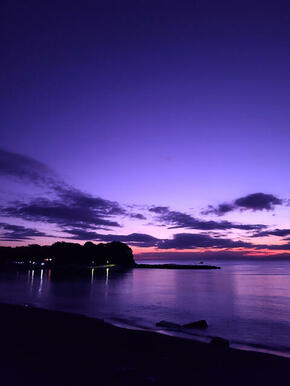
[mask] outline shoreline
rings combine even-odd
[[[209,345],[211,340],[217,336],[212,335],[198,334],[199,329],[191,329],[189,334],[189,329],[183,330],[182,328],[178,329],[162,328],[163,327],[155,328],[144,326],[140,326],[136,324],[130,324],[130,321],[126,319],[121,319],[107,318],[104,322],[111,325],[128,330],[145,331],[154,333],[192,341],[197,341]],[[257,343],[251,343],[241,342],[230,340],[230,347],[237,350],[255,352],[264,354],[273,355],[277,357],[286,358],[290,359],[290,350],[284,351],[274,347],[262,345]]]
[[[194,340],[179,338],[156,332],[121,328],[107,323],[102,320],[76,314],[8,304],[0,304],[2,327],[1,352],[1,367],[2,380],[5,385],[20,385],[41,386],[91,385],[125,386],[134,385],[174,385],[178,384],[214,385],[251,384],[271,385],[280,380],[287,379],[290,359],[274,355],[231,348],[221,348]]]
[[[149,331],[154,333],[159,334],[170,336],[175,338],[201,342],[201,343],[209,345],[211,340],[217,336],[204,335],[198,334],[194,331],[198,331],[198,329],[194,330],[194,328],[190,334],[188,334],[188,331],[164,329],[156,329],[133,326],[127,323],[122,324],[121,322],[112,323],[108,322],[108,323],[128,330],[132,330]],[[264,354],[271,355],[278,357],[290,359],[290,351],[288,352],[276,349],[276,348],[255,343],[250,343],[238,342],[230,340],[230,348],[237,350]]]
[[[30,304],[17,304],[0,302],[0,311],[2,305],[7,306],[23,307],[27,309],[44,311],[69,314],[69,315],[90,318],[98,321],[102,320],[106,324],[130,331],[138,331],[151,332],[158,335],[159,334],[179,339],[183,339],[196,342],[200,342],[209,345],[211,340],[217,336],[211,335],[200,334],[198,328],[188,329],[183,329],[180,325],[180,329],[176,328],[156,327],[145,326],[132,323],[129,319],[119,318],[115,319],[115,318],[106,317],[103,319],[102,317],[92,316],[88,314],[84,314],[77,312],[45,308]],[[262,345],[257,343],[248,343],[229,340],[230,348],[238,350],[254,352],[271,355],[278,357],[290,359],[290,350],[283,351],[283,348],[279,349],[274,347]],[[284,348],[288,350],[288,347]]]

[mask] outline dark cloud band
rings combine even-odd
[[[177,228],[191,229],[204,230],[226,230],[230,229],[251,230],[260,230],[265,228],[265,226],[261,224],[238,224],[227,221],[207,221],[200,219],[198,219],[188,214],[181,212],[176,211],[172,211],[167,207],[153,207],[148,210],[156,214],[155,219],[159,222],[167,226],[172,229]]]

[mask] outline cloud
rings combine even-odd
[[[283,201],[280,199],[271,194],[257,193],[255,193],[235,200],[234,205],[243,209],[248,209],[256,211],[257,210],[273,210],[276,204],[277,205],[282,205]]]
[[[13,177],[25,182],[30,182],[36,184],[41,184],[50,189],[50,195],[53,198],[45,197],[40,197],[27,201],[22,200],[11,202],[0,208],[0,215],[6,217],[20,218],[26,220],[53,223],[63,228],[68,227],[86,227],[98,229],[105,229],[113,227],[118,227],[121,225],[112,217],[130,215],[116,202],[108,200],[85,193],[67,184],[56,176],[57,175],[45,165],[29,157],[0,150],[0,175],[6,177]],[[135,214],[133,218],[142,219],[141,215]]]
[[[290,250],[290,243],[277,245],[255,244],[248,242],[241,241],[237,241],[227,238],[219,238],[213,237],[207,234],[202,233],[198,234],[184,233],[177,233],[179,234],[174,234],[172,239],[168,239],[160,240],[157,244],[158,249],[175,249],[179,250],[190,249],[204,248],[219,249],[240,249],[238,248],[246,249],[250,249],[258,251],[261,250],[283,250]]]
[[[284,237],[290,235],[290,229],[274,229],[276,230],[271,230],[254,233],[251,237],[261,237],[273,235],[276,236]]]
[[[154,206],[150,208],[149,207],[149,211],[157,214],[164,214],[169,212],[169,207],[165,206]]]
[[[220,216],[221,216],[236,209],[234,205],[225,203],[221,204],[220,204],[216,207],[210,205],[205,209],[201,211],[201,214],[206,215],[210,214],[214,214]]]
[[[32,228],[27,228],[23,226],[16,225],[12,225],[7,223],[0,223],[0,240],[7,241],[15,241],[30,240],[34,238],[35,237],[51,237],[44,233]]]
[[[146,218],[143,214],[137,213],[132,213],[128,215],[130,216],[129,217],[142,220],[146,220]]]
[[[94,196],[79,190],[67,184],[59,178],[44,164],[29,157],[0,150],[0,175],[7,177],[13,177],[25,182],[30,182],[36,184],[41,184],[49,189],[50,197],[37,197],[29,201],[22,200],[11,202],[0,208],[0,215],[6,217],[15,218],[19,218],[30,221],[45,222],[55,224],[63,229],[70,228],[107,229],[122,226],[113,218],[117,216],[127,216],[135,219],[144,220],[147,218],[142,214],[125,210],[119,203]]]
[[[85,193],[77,189],[70,187],[66,187],[62,188],[57,188],[58,195],[62,202],[64,202],[68,205],[75,208],[85,208],[93,210],[96,213],[102,216],[108,216],[125,215],[127,211],[121,207],[118,202],[108,200],[98,197],[93,196],[87,193]]]
[[[282,205],[284,201],[275,196],[271,194],[259,193],[255,193],[237,199],[232,203],[225,203],[219,204],[216,208],[211,205],[200,213],[205,214],[215,214],[220,216],[224,215],[229,212],[236,210],[249,210],[256,211],[265,210],[269,211],[274,209],[276,205]]]
[[[288,244],[273,245],[269,245],[265,246],[266,249],[275,250],[290,250],[290,243],[286,243]],[[262,246],[258,246],[263,249],[265,248]]]
[[[260,230],[267,227],[265,225],[259,224],[238,224],[227,221],[223,221],[219,222],[215,221],[207,221],[196,218],[188,214],[181,212],[176,211],[172,211],[167,207],[152,207],[148,210],[156,214],[155,219],[161,223],[167,225],[171,229],[178,228],[206,230],[225,230],[229,229],[252,230]]]
[[[138,233],[133,233],[128,235],[108,234],[100,234],[93,231],[88,231],[84,229],[72,229],[66,231],[72,236],[69,238],[80,240],[93,240],[106,242],[117,241],[128,243],[133,246],[145,247],[149,247],[156,246],[159,240],[151,235]]]
[[[39,183],[47,185],[54,185],[57,183],[58,179],[55,173],[43,163],[37,161],[30,157],[10,152],[5,151],[0,148],[0,176],[13,177],[19,179],[28,181],[34,183]]]
[[[72,191],[63,191],[58,198],[54,199],[40,198],[32,200],[28,203],[17,201],[7,206],[0,209],[0,215],[8,217],[19,218],[31,221],[46,222],[56,224],[63,228],[67,227],[92,228],[99,229],[111,227],[118,227],[121,225],[116,221],[111,218],[124,212],[118,203],[111,201],[93,197],[73,189]]]
[[[216,238],[209,236],[211,235],[203,234],[180,233],[174,235],[172,239],[161,240],[158,244],[158,249],[177,249],[181,250],[184,249],[207,248],[252,248],[253,244],[241,241],[234,241],[230,239],[224,238]]]

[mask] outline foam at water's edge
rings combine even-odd
[[[236,349],[248,351],[252,351],[264,353],[283,357],[290,358],[290,350],[289,348],[289,352],[282,351],[274,348],[264,347],[262,349],[261,345],[260,347],[254,344],[252,345],[247,345],[240,343],[233,343],[232,342],[231,347]]]

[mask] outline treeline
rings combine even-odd
[[[123,266],[134,266],[135,264],[131,248],[125,244],[120,242],[115,242],[95,244],[91,242],[87,242],[83,245],[75,243],[57,242],[51,245],[41,246],[37,244],[33,244],[28,246],[10,247],[0,247],[0,264],[4,264],[37,265],[54,267],[55,266],[81,266],[104,265],[113,264]]]

